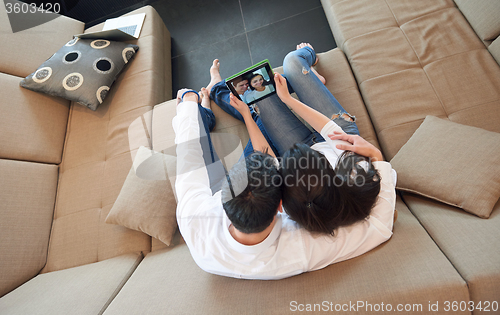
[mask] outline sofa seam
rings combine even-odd
[[[359,87],[357,86],[352,86],[341,90],[335,91],[331,91],[329,92],[333,94],[345,92],[351,90],[357,91],[360,96],[361,96],[361,92],[359,91]],[[354,76],[352,73],[350,74]]]
[[[422,69],[423,69],[428,66],[437,62],[443,60],[447,58],[458,56],[464,54],[477,51],[484,51],[482,50],[489,52],[487,48],[483,45],[483,47],[479,48],[472,49],[460,52],[459,52],[449,55],[443,57],[435,60],[429,63],[422,67]]]
[[[394,28],[400,29],[400,27],[396,25],[397,26],[390,26],[382,28],[365,33],[351,37],[352,38],[346,39],[343,43],[343,47],[345,48],[346,43],[351,40],[354,39],[375,33],[381,31]],[[343,49],[342,50],[343,52]],[[346,56],[347,58],[347,55]],[[348,58],[349,60],[349,57]]]
[[[160,71],[158,69],[154,68],[149,68],[151,69],[146,69],[133,73],[127,77],[121,79],[121,82],[126,82],[135,76],[139,74],[141,74],[149,71],[154,72]],[[117,81],[115,80],[113,83],[114,83]]]
[[[94,209],[101,209],[103,208],[95,207],[91,207],[87,208],[72,212],[71,213],[65,214],[54,219],[54,221],[61,218],[66,218],[64,217],[69,216],[71,215],[80,213],[86,211]]]
[[[101,315],[106,311],[109,306],[113,301],[128,281],[129,280],[144,258],[144,253],[141,251],[140,253],[134,262],[134,263],[129,269],[125,275],[125,276],[115,289],[111,295],[103,306],[98,314]]]
[[[457,6],[451,6],[443,8],[442,8],[435,11],[430,12],[414,18],[409,20],[399,26],[402,26],[411,22],[438,12],[454,8],[459,10],[460,14],[461,12]],[[388,0],[384,0],[386,1]],[[451,0],[453,1],[455,0]]]
[[[478,104],[471,107],[461,109],[451,113],[450,114],[448,117],[449,117],[455,114],[468,110],[474,109],[481,106],[492,103],[500,101],[500,98],[498,98],[498,99],[490,101],[483,103]]]
[[[405,69],[396,71],[389,73],[383,74],[370,78],[364,80],[359,83],[359,85],[360,87],[363,83],[371,81],[375,79],[381,78],[387,76],[400,73],[407,71],[416,70],[424,70],[420,67],[412,67]]]
[[[96,261],[99,262],[99,251],[101,236],[102,231],[101,224],[102,206],[103,208],[102,201],[102,185],[104,181],[103,177],[100,177],[100,198],[99,196],[100,204],[99,215],[98,230],[97,232],[98,236],[98,240],[96,250]],[[107,154],[106,154],[108,147],[108,141],[106,140],[104,152],[104,158],[103,173],[104,173],[106,166],[107,160]],[[110,107],[108,107],[108,119],[106,125],[106,138],[109,134],[109,129],[111,118],[111,113],[109,113]]]
[[[52,216],[51,225],[49,231],[49,236],[47,242],[47,247],[46,252],[45,261],[43,265],[37,273],[38,276],[41,272],[46,266],[48,262],[49,256],[49,249],[51,244],[53,228],[54,227],[55,219],[56,203],[58,198],[59,182],[60,170],[59,165],[57,169],[58,174],[57,175],[56,192],[54,196],[54,203]]]
[[[58,165],[58,178],[55,199],[54,205],[53,216],[51,225],[49,239],[47,249],[46,261],[43,267],[39,272],[39,274],[46,268],[49,261],[49,253],[51,252],[53,237],[54,228],[59,201],[60,191],[60,186],[61,186],[63,170],[62,170],[65,154],[66,156],[67,143],[70,133],[70,126],[72,121],[73,115],[73,111],[74,103],[70,101],[70,105],[67,125],[66,128],[65,138],[63,146],[63,151],[61,157],[61,161]]]
[[[110,113],[109,122],[112,119],[114,119],[120,116],[131,112],[145,107],[151,107],[151,109],[155,106],[153,105],[142,105],[131,109],[129,109],[123,112],[121,112],[115,115],[111,116],[111,114]],[[138,118],[143,115],[144,115],[144,113],[136,117],[137,118]]]
[[[378,131],[377,130],[377,135],[378,134],[384,131],[389,130],[393,128],[409,124],[416,122],[421,120],[422,122],[425,118],[426,117],[418,119],[417,119],[410,121],[405,122],[400,124],[398,124],[388,127],[382,129]]]

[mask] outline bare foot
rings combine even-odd
[[[319,57],[317,56],[316,55],[316,59],[311,68],[311,69],[320,80],[323,84],[326,84],[326,80],[323,76],[318,73],[314,67],[319,61]],[[314,49],[311,44],[307,43],[302,43],[298,45],[297,45],[296,49],[299,49],[307,46],[314,50]]]
[[[209,83],[206,88],[207,92],[210,93],[213,86],[217,83],[223,80],[222,79],[222,78],[219,71],[220,65],[220,63],[218,59],[214,59],[212,66],[210,68],[210,73],[211,79]]]
[[[203,87],[202,87],[200,92],[201,100],[201,106],[202,106],[209,109],[211,108],[210,103],[209,93],[207,89]]]

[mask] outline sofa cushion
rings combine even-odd
[[[331,27],[336,43],[340,49],[344,49],[344,43],[351,38],[384,28],[395,27],[398,25],[396,20],[385,0],[342,1],[330,0],[322,0],[323,7],[326,13],[327,18],[331,26],[334,23],[338,23],[340,27]],[[363,25],[363,27],[358,26]]]
[[[420,194],[463,209],[484,218],[488,218],[500,195],[500,134],[479,128],[459,124],[431,116],[427,116],[425,120],[408,141],[393,158],[390,162],[398,174],[397,188],[403,190]],[[451,185],[456,182],[459,186]]]
[[[2,208],[0,215],[0,250],[3,254],[0,260],[0,296],[2,296],[35,276],[45,266],[57,184],[58,167],[55,165],[7,160],[0,159],[0,197]]]
[[[344,50],[349,57],[349,61],[358,79],[359,84],[371,79],[385,75],[402,71],[421,66],[412,46],[408,42],[407,38],[400,28],[393,27],[375,31],[373,33],[365,34],[359,36],[351,39],[344,44]],[[382,41],[385,45],[379,45]],[[387,50],[388,45],[391,49]]]
[[[37,67],[53,55],[53,53],[71,39],[73,35],[82,33],[84,28],[84,23],[64,16],[59,17],[35,27],[18,32],[12,33],[7,12],[3,9],[5,4],[3,0],[0,0],[0,31],[0,39],[2,44],[0,46],[0,72],[20,77],[25,77],[37,69]]]
[[[171,184],[168,180],[168,174],[166,165],[169,161],[168,156],[150,150],[142,146],[136,155],[134,162],[134,167],[130,171],[121,190],[119,195],[105,221],[107,223],[121,225],[131,229],[141,231],[164,242],[167,245],[171,245],[173,235],[177,228],[176,213],[176,202]]]
[[[500,201],[496,204],[488,220],[484,220],[451,206],[418,196],[405,193],[403,197],[405,202],[429,234],[467,283],[470,294],[470,299],[477,306],[480,302],[485,306],[485,301],[493,302],[498,300],[500,289],[500,252],[498,248],[498,241],[500,237]],[[490,312],[483,312],[488,314],[493,310],[490,306]],[[461,182],[454,185],[461,185]],[[475,309],[474,314],[479,310]]]
[[[104,39],[81,39],[77,37],[69,41],[35,71],[20,82],[22,87],[35,91],[61,97],[81,104],[93,110],[103,102],[113,83],[124,67],[136,53],[138,46]]]
[[[62,165],[61,163],[58,189],[47,262],[42,272],[53,271],[95,262],[134,251],[142,251],[147,252],[150,247],[150,237],[145,234],[115,225],[106,224],[104,221],[118,196],[132,164],[133,155],[138,148],[130,147],[128,132],[130,124],[151,110],[151,106],[141,107],[114,117],[109,117],[109,106],[101,106],[94,112],[80,105],[73,105],[68,128],[68,133]],[[146,138],[142,140],[143,145],[147,146],[150,141]]]
[[[0,73],[0,83],[2,91],[2,98],[0,102],[0,125],[2,129],[0,136],[0,158],[30,161],[57,164],[61,162],[64,141],[69,112],[69,102],[66,100],[34,92],[19,87],[20,78],[6,74]]]
[[[180,245],[173,248],[149,253],[106,311],[105,315],[132,313],[144,313],[144,309],[151,314],[227,314],[231,313],[246,314],[279,314],[292,313],[298,310],[298,304],[322,304],[324,300],[332,304],[332,310],[335,311],[336,304],[341,305],[362,301],[378,308],[383,301],[384,305],[391,304],[394,311],[399,303],[421,304],[422,310],[426,311],[430,302],[443,304],[446,300],[468,301],[468,292],[465,283],[453,267],[402,202],[399,199],[396,206],[400,216],[394,226],[394,234],[391,240],[362,256],[329,266],[323,269],[280,280],[243,280],[213,275],[203,271],[195,264],[186,245]],[[370,313],[365,310],[366,305],[359,308],[359,313]],[[330,311],[329,303],[326,310]]]
[[[413,49],[421,64],[423,66],[440,59],[476,49],[484,49],[484,45],[471,28],[469,24],[457,8],[453,7],[430,13],[424,16],[409,21],[403,25],[401,25],[401,29]]]
[[[425,72],[419,68],[413,68],[386,75],[365,81],[360,86],[361,93],[364,95],[366,105],[375,128],[382,148],[387,159],[391,159],[398,151],[401,146],[405,143],[424,119],[426,115],[432,115],[440,117],[446,117],[446,113],[443,108],[431,85]]]
[[[500,35],[500,21],[499,17],[500,9],[500,2],[496,0],[484,0],[480,1],[468,0],[454,0],[457,5],[467,19],[478,35],[483,40],[492,40]]]
[[[0,299],[0,313],[13,315],[36,314],[102,314],[106,308],[129,278],[143,257],[140,253],[125,255],[97,263],[45,274],[41,274]]]

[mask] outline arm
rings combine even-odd
[[[175,189],[177,198],[177,217],[180,230],[188,244],[196,232],[199,232],[201,228],[207,229],[209,224],[208,220],[195,220],[204,216],[211,217],[210,210],[215,208],[209,205],[216,202],[212,195],[207,167],[205,164],[200,138],[206,134],[200,117],[196,93],[186,93],[182,101],[179,96],[186,90],[180,90],[178,94],[177,105],[177,113],[172,122],[175,134],[175,138],[177,157],[177,173],[175,185]]]
[[[349,135],[338,131],[334,131],[333,134],[326,135],[332,140],[343,140],[344,142],[336,145],[336,149],[351,151],[360,155],[365,156],[370,158],[372,162],[379,161],[383,161],[383,157],[381,151],[374,146],[370,143],[361,137],[357,135]]]
[[[312,108],[301,102],[293,98],[290,94],[287,85],[286,80],[280,73],[276,73],[274,78],[275,80],[277,93],[281,100],[312,126],[316,131],[321,132],[322,128],[331,120],[326,116]]]
[[[274,157],[276,156],[273,151],[270,147],[267,141],[252,117],[248,105],[247,105],[238,99],[231,93],[230,96],[230,103],[234,108],[238,110],[243,117],[246,126],[254,149],[263,152],[267,151],[268,154]]]

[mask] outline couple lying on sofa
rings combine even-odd
[[[303,44],[285,57],[283,68],[286,78],[279,74],[275,75],[277,93],[257,103],[260,110],[259,116],[244,103],[232,95],[221,80],[218,61],[211,67],[211,82],[202,92],[206,97],[207,92],[221,108],[246,124],[250,137],[250,142],[245,150],[245,156],[227,173],[213,149],[210,133],[215,124],[215,116],[205,103],[199,104],[199,96],[195,91],[184,89],[178,92],[177,114],[173,121],[177,147],[177,175],[175,187],[178,200],[177,218],[180,231],[197,265],[207,272],[236,278],[257,279],[279,279],[322,268],[334,263],[358,256],[386,241],[392,236],[395,204],[395,173],[390,164],[383,161],[379,150],[360,137],[353,117],[344,110],[311,68],[317,56],[309,44]],[[291,112],[288,105],[317,131],[312,131]],[[292,89],[301,101],[292,98],[288,89]]]

